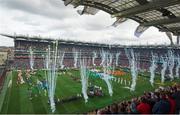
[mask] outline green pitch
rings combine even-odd
[[[143,94],[145,90],[146,91],[152,91],[156,88],[160,86],[160,80],[157,75],[156,78],[154,87],[151,86],[149,82],[149,78],[145,77],[139,76],[137,82],[136,89],[134,92],[130,92],[130,90],[125,88],[124,89],[125,85],[124,81],[122,84],[114,81],[111,81],[113,88],[113,95],[111,98],[108,93],[108,89],[106,84],[103,80],[99,78],[91,77],[90,76],[89,81],[92,85],[101,86],[104,94],[104,96],[100,97],[89,97],[88,101],[89,102],[85,103],[83,97],[70,101],[56,104],[56,112],[54,113],[86,113],[94,110],[100,108],[104,107],[113,103],[117,103],[122,101],[125,100],[131,99],[132,97],[136,97]],[[32,83],[31,86],[27,83],[21,84],[17,84],[17,72],[15,71],[9,73],[8,77],[12,77],[12,84],[9,83],[9,86],[6,92],[6,94],[1,111],[0,112],[0,113],[11,114],[9,113],[14,113],[18,114],[22,113],[26,114],[41,113],[41,114],[50,113],[50,108],[48,102],[48,97],[45,92],[44,90],[39,89],[36,87],[36,83],[37,79],[41,80],[44,79],[45,73],[44,71],[40,70],[38,70],[35,74],[31,76]],[[59,99],[60,100],[67,99],[73,96],[78,96],[76,95],[81,94],[81,88],[80,75],[79,71],[73,70],[69,70],[65,72],[59,72],[57,80],[56,92],[55,97]],[[114,77],[122,78],[127,80],[127,84],[126,86],[130,86],[128,81],[131,81],[130,73],[126,75],[122,76],[116,76]],[[180,82],[177,80],[173,82],[165,82],[164,86],[165,85],[170,85],[176,82]],[[31,96],[29,96],[29,88],[34,88]],[[23,76],[25,76],[25,73],[23,73]]]

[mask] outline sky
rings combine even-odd
[[[115,20],[115,18],[113,18],[108,14],[102,11],[99,12],[95,15],[84,15],[80,16],[77,12],[78,9],[82,9],[83,7],[79,7],[75,9],[71,5],[65,6],[62,0],[0,0],[0,33],[11,34],[21,34],[30,36],[39,35],[43,37],[49,37],[55,39],[61,39],[82,41],[103,43],[112,44],[134,45],[134,44],[138,45],[147,44],[170,44],[169,40],[165,34],[166,33],[160,32],[156,27],[151,27],[146,31],[138,38],[134,36],[134,32],[136,28],[139,24],[136,22],[130,19],[116,27],[111,26]],[[13,46],[14,44],[12,39],[5,37],[0,36],[0,46]]]

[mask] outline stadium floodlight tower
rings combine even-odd
[[[47,72],[46,76],[47,74],[46,78],[48,83],[48,95],[51,109],[52,113],[54,113],[56,109],[54,99],[56,85],[57,77],[57,53],[58,41],[57,41],[53,44],[53,48],[52,52],[50,46],[48,46],[47,54],[46,59],[46,66]]]

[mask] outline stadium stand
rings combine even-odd
[[[179,114],[180,106],[179,107],[180,97],[180,86],[179,84],[177,85],[166,87],[161,87],[152,92],[145,92],[142,96],[133,98],[132,100],[126,101],[119,103],[115,103],[106,107],[89,113],[90,114]]]
[[[126,46],[114,45],[110,46],[106,44],[86,43],[81,42],[67,41],[59,40],[59,48],[58,48],[61,52],[65,51],[64,62],[65,67],[73,67],[73,49],[75,49],[80,52],[80,50],[82,55],[88,57],[90,60],[90,66],[92,66],[92,54],[95,50],[97,52],[98,56],[95,60],[95,64],[99,65],[101,61],[100,53],[102,49],[110,52],[114,54],[113,61],[114,64],[115,60],[115,55],[117,52],[121,52],[121,54],[119,57],[119,66],[123,67],[127,67],[129,66],[127,57],[126,56],[124,50],[126,48],[133,48],[133,49],[135,53],[139,53],[140,57],[139,58],[140,64],[140,68],[144,70],[148,70],[150,65],[151,55],[152,52],[158,56],[158,57],[163,56],[167,53],[168,49],[172,49],[173,51],[176,56],[179,50],[179,47],[171,46]],[[48,45],[53,45],[52,40],[50,39],[30,38],[27,39],[25,36],[24,38],[20,37],[18,38],[16,35],[15,44],[15,51],[14,64],[13,64],[15,68],[30,68],[29,61],[29,50],[30,46],[33,49],[35,57],[35,65],[36,69],[40,68],[44,68],[43,55],[45,54],[46,50],[48,47]],[[161,67],[161,63],[159,61],[157,71],[160,71]]]

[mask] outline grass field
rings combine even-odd
[[[121,102],[121,101],[130,99],[137,96],[142,95],[144,91],[152,91],[156,88],[159,87],[159,84],[155,84],[153,88],[149,82],[149,78],[139,76],[137,82],[136,89],[133,93],[132,91],[131,93],[129,89],[122,88],[126,85],[123,83],[124,84],[117,83],[119,82],[111,81],[111,82],[113,86],[113,95],[111,98],[108,93],[108,89],[106,83],[102,79],[98,78],[90,77],[89,80],[93,85],[101,86],[104,94],[106,94],[102,97],[95,97],[89,98],[88,102],[86,103],[85,103],[83,98],[68,102],[56,104],[56,112],[54,113],[86,113],[96,109],[101,108],[116,102]],[[8,87],[4,101],[3,106],[0,113],[14,113],[18,114],[22,113],[26,114],[33,113],[42,113],[40,114],[50,113],[50,110],[48,102],[48,97],[44,95],[44,91],[40,91],[37,96],[33,96],[32,100],[29,99],[28,90],[29,85],[27,83],[21,84],[17,84],[17,71],[12,71],[12,86]],[[76,96],[77,94],[81,94],[81,82],[73,80],[71,76],[67,73],[71,73],[74,77],[80,78],[79,71],[73,70],[69,70],[64,74],[58,75],[57,81],[56,92],[55,97],[59,98],[60,100],[71,97],[72,96]],[[31,76],[34,83],[37,79],[42,79],[45,75],[44,76],[45,71],[40,70],[35,73],[37,74]],[[127,73],[126,75],[122,76],[114,76],[116,77],[120,77],[129,81],[131,80],[130,74]],[[167,81],[166,80],[165,85],[170,85],[174,83],[176,83]],[[157,75],[155,82],[160,84],[160,80]],[[180,82],[179,80],[176,80],[176,82]]]

